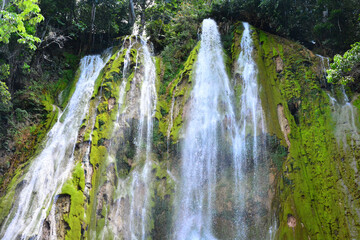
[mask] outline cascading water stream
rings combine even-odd
[[[334,108],[334,112],[333,114],[336,124],[335,135],[337,139],[339,144],[341,143],[345,151],[347,151],[349,147],[348,144],[348,139],[350,138],[351,145],[353,146],[360,142],[360,136],[358,132],[358,128],[356,125],[357,120],[356,119],[357,114],[357,110],[350,101],[345,91],[344,85],[340,87],[341,95],[341,99],[337,100],[333,95],[334,94],[327,93],[331,104]],[[330,69],[328,58],[324,57],[320,55],[316,55],[321,59],[321,65],[323,76],[324,81],[326,81],[326,69]]]
[[[123,136],[127,134],[127,140],[134,143],[133,147],[135,151],[134,156],[130,163],[132,167],[129,173],[117,179],[118,183],[116,188],[114,197],[115,201],[114,208],[110,210],[109,222],[105,224],[103,231],[100,235],[102,239],[108,239],[109,236],[113,236],[110,232],[118,232],[114,239],[147,239],[149,235],[150,217],[151,213],[149,210],[151,181],[151,170],[152,166],[151,151],[153,127],[153,119],[155,114],[157,98],[155,85],[156,75],[155,65],[152,58],[147,42],[140,38],[134,37],[136,39],[133,43],[130,36],[130,43],[127,48],[125,54],[123,72],[123,77],[119,92],[119,104],[117,118],[115,126],[114,133]],[[115,141],[111,142],[110,157],[115,162],[118,156],[117,152],[121,151],[124,147],[123,139],[114,136]],[[136,59],[131,59],[130,51],[137,50]],[[131,80],[128,76],[131,69],[133,70]],[[132,127],[137,129],[133,135]],[[136,61],[135,66],[131,65],[132,61]]]
[[[92,56],[87,56],[82,59],[80,67],[81,73],[75,89],[74,93],[60,119],[52,128],[47,137],[46,145],[39,155],[34,159],[29,168],[28,172],[24,177],[21,184],[21,189],[8,217],[1,230],[1,236],[5,239],[15,239],[17,238],[26,239],[30,237],[37,239],[42,227],[42,223],[46,216],[46,212],[55,196],[60,190],[62,185],[70,175],[73,164],[73,154],[77,138],[79,128],[87,110],[89,101],[93,91],[95,81],[110,55],[108,50],[106,56],[102,57],[98,55]]]
[[[329,101],[332,106],[332,115],[335,125],[334,131],[338,146],[343,148],[343,151],[339,151],[342,156],[341,158],[344,165],[349,165],[354,175],[354,182],[358,185],[360,185],[359,174],[358,161],[357,161],[359,149],[360,138],[358,120],[358,115],[357,108],[352,103],[346,93],[343,85],[339,86],[332,86],[332,93],[327,93]],[[357,196],[351,191],[352,187],[346,179],[340,178],[338,182],[346,196],[343,200],[350,206],[348,211],[354,213],[359,220],[360,216],[360,213],[355,203]],[[321,67],[323,68],[323,76],[326,82],[326,69],[330,68],[328,59]],[[352,237],[350,238],[355,239],[360,234],[356,230],[351,232]],[[349,217],[348,222],[350,228],[353,220]],[[322,63],[324,63],[324,57],[318,56],[322,59]],[[336,96],[334,92],[341,93]]]
[[[335,102],[335,108],[334,117],[336,121],[336,128],[335,135],[337,139],[339,144],[342,144],[345,151],[349,150],[348,142],[349,137],[350,139],[350,145],[353,146],[360,142],[360,136],[358,132],[358,129],[356,125],[357,119],[356,120],[357,113],[357,109],[353,106],[345,92],[343,85],[342,88],[343,99],[341,99],[342,104],[336,101]],[[332,100],[330,97],[330,101]]]
[[[237,62],[243,80],[242,87],[243,91],[241,97],[241,111],[240,115],[241,139],[243,140],[242,151],[245,155],[246,150],[246,146],[244,145],[246,142],[246,137],[250,132],[252,136],[252,150],[251,150],[255,165],[258,165],[257,161],[259,158],[258,134],[264,134],[265,132],[264,116],[258,91],[259,88],[257,82],[257,67],[252,57],[253,47],[253,43],[250,32],[250,27],[248,23],[243,23],[244,29],[242,38],[241,43],[241,52]]]
[[[262,183],[267,176],[268,167],[265,156],[265,131],[264,116],[258,91],[257,76],[257,67],[252,57],[253,45],[250,32],[250,26],[244,22],[244,30],[241,43],[241,51],[237,64],[237,71],[242,77],[242,83],[233,83],[242,85],[242,91],[240,101],[240,117],[236,116],[232,102],[234,98],[225,69],[219,33],[216,24],[213,20],[206,19],[203,23],[200,49],[197,60],[195,72],[195,82],[190,101],[190,109],[187,120],[182,153],[181,180],[177,196],[174,232],[173,239],[222,239],[217,225],[221,223],[221,214],[228,214],[226,219],[230,219],[232,226],[228,229],[232,231],[226,238],[237,239],[246,239],[253,237],[264,237],[267,233],[265,229],[255,230],[249,235],[249,221],[246,217],[246,201],[250,201],[249,194],[257,205],[259,200],[265,186],[267,194],[266,181]],[[230,207],[231,214],[223,212]],[[257,222],[264,220],[253,219]],[[264,172],[259,173],[261,167]],[[226,183],[226,187],[222,186]]]
[[[239,197],[237,200],[239,219],[237,223],[238,233],[238,238],[243,239],[247,239],[248,228],[244,214],[246,197],[250,189],[254,195],[260,195],[260,188],[262,184],[262,180],[259,171],[259,162],[264,159],[265,149],[264,150],[265,137],[265,131],[264,114],[259,96],[257,79],[258,73],[257,66],[252,56],[253,50],[253,41],[251,35],[250,24],[243,22],[244,29],[241,41],[241,51],[237,63],[237,72],[241,74],[242,85],[240,120],[239,124],[240,128],[240,137],[233,145],[235,157],[234,160],[235,180]],[[245,184],[244,170],[251,168],[252,176],[248,177],[249,184]],[[250,185],[251,187],[246,189],[244,185]]]
[[[192,91],[189,116],[187,122],[182,154],[181,177],[180,187],[177,192],[175,229],[174,238],[179,240],[184,239],[216,239],[213,233],[212,224],[214,212],[214,204],[216,197],[216,191],[218,159],[220,152],[218,138],[224,138],[226,133],[236,135],[236,128],[226,127],[226,121],[230,124],[235,122],[235,117],[231,102],[231,92],[227,75],[225,70],[219,33],[215,22],[210,19],[203,20],[201,45],[196,66],[195,79],[195,84]]]
[[[171,102],[170,115],[170,121],[167,131],[167,152],[169,153],[170,142],[171,134],[171,130],[173,126],[173,117],[175,101],[176,86],[173,91],[173,94]]]
[[[119,88],[119,95],[118,109],[114,126],[113,133],[113,137],[116,137],[125,125],[126,121],[122,114],[126,111],[126,106],[125,102],[126,98],[126,87],[128,83],[128,76],[130,68],[131,60],[131,50],[136,43],[137,45],[137,37],[135,37],[135,41],[133,41],[133,36],[127,36],[124,40],[121,48],[116,55],[115,60],[117,60],[125,52],[124,56],[122,72],[122,80],[121,84]],[[111,236],[112,229],[108,226],[112,224],[108,220],[112,218],[108,216],[108,208],[104,207],[106,209],[105,218],[105,223],[103,228],[98,236],[98,239],[107,239],[110,234]],[[109,145],[110,153],[108,158],[108,162],[114,162],[116,158],[116,153],[118,146],[116,141],[110,141]],[[117,209],[115,215],[116,216],[120,215],[119,213],[119,209]],[[94,211],[96,211],[96,205],[94,205]],[[91,235],[90,235],[90,238],[96,237]],[[137,63],[138,54],[136,57],[136,61]]]
[[[326,69],[330,68],[329,67],[329,60],[328,58],[318,54],[317,55],[321,60],[322,76],[323,74],[322,78],[324,86],[326,87],[328,83],[327,82],[326,75],[327,77]]]
[[[150,183],[150,177],[152,163],[151,156],[151,151],[153,127],[153,119],[155,114],[157,98],[155,85],[156,75],[155,65],[153,61],[146,41],[141,38],[143,63],[144,67],[143,79],[141,83],[141,90],[139,106],[139,120],[138,133],[136,141],[137,150],[136,155],[136,162],[139,163],[145,158],[145,162],[143,167],[137,171],[134,171],[132,177],[132,191],[130,213],[130,231],[132,235],[131,239],[147,239],[148,212]]]

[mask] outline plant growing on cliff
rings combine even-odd
[[[360,42],[356,42],[358,43],[353,44],[351,49],[345,52],[343,56],[338,54],[334,56],[334,62],[330,66],[332,67],[327,71],[328,77],[327,75],[328,82],[337,84],[339,83],[345,85],[349,82],[353,82],[357,78],[360,76]]]
[[[11,99],[11,96],[8,90],[8,88],[6,84],[2,80],[6,79],[9,76],[10,72],[10,68],[8,64],[3,64],[1,65],[0,66],[0,110],[4,108],[4,107],[6,104],[7,106]]]

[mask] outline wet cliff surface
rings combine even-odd
[[[65,121],[73,122],[74,127],[61,143],[51,150],[51,157],[42,157],[51,139],[51,131],[41,152],[33,157],[27,167],[20,168],[1,200],[1,237],[52,239],[299,239],[356,239],[359,235],[359,140],[358,130],[359,120],[357,113],[360,103],[356,94],[347,89],[328,85],[325,80],[326,60],[298,44],[240,23],[233,25],[231,54],[223,51],[215,23],[204,21],[202,38],[191,52],[179,73],[168,85],[164,86],[165,66],[161,57],[153,56],[150,43],[139,37],[131,36],[124,38],[119,45],[110,50],[109,56],[98,56],[96,60],[105,62],[88,73],[94,77],[89,96],[74,108],[82,111],[79,120],[68,119],[72,112],[59,113],[59,129]],[[46,192],[44,183],[30,176],[35,175],[32,169],[37,165],[60,171],[61,179]],[[21,211],[20,202],[27,202],[28,209]],[[25,229],[12,227],[21,223]],[[54,165],[47,164],[53,157]],[[55,157],[55,150],[62,154]],[[59,159],[67,160],[55,163]],[[80,70],[88,69],[88,65]]]

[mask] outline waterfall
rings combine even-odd
[[[108,51],[103,58],[99,55],[87,56],[82,59],[80,65],[80,69],[81,73],[74,92],[67,106],[61,116],[59,121],[57,121],[47,136],[45,147],[41,152],[32,162],[27,172],[18,186],[20,190],[9,214],[1,230],[1,236],[5,239],[26,239],[32,237],[37,239],[42,227],[43,220],[45,219],[47,210],[50,206],[56,195],[60,191],[63,184],[70,176],[73,165],[73,154],[80,126],[85,115],[88,109],[88,104],[94,89],[94,83],[110,55]]]
[[[333,114],[334,118],[336,121],[336,126],[335,135],[338,141],[338,144],[342,144],[345,151],[350,150],[350,146],[349,147],[348,141],[350,138],[350,145],[355,147],[360,141],[360,136],[358,132],[358,129],[356,125],[357,121],[357,110],[350,101],[347,95],[343,86],[341,86],[342,99],[340,99],[340,103],[335,100],[335,110]],[[334,102],[333,98],[329,95],[330,102]]]
[[[352,187],[352,184],[360,185],[360,181],[358,177],[352,178],[359,175],[358,160],[359,145],[360,141],[358,113],[357,108],[352,103],[346,93],[343,85],[339,86],[333,85],[331,93],[327,93],[331,107],[333,120],[335,126],[334,133],[337,144],[339,148],[338,153],[341,157],[341,164],[337,166],[339,173],[342,168],[349,167],[353,174],[349,173],[354,182],[347,181],[346,177],[341,177],[338,182],[338,183],[344,194],[344,201],[349,207],[348,211],[354,213],[354,214],[358,220],[360,218],[360,214],[355,204],[357,197],[358,196],[351,191]],[[354,220],[351,217],[347,216],[348,223],[348,227],[352,228]],[[355,230],[351,232],[351,238],[354,239],[360,234]],[[326,76],[326,69],[330,68],[328,60],[325,64],[322,65]],[[343,151],[339,150],[342,146]]]
[[[230,89],[229,80],[225,70],[223,56],[219,33],[215,22],[209,18],[203,21],[201,41],[201,45],[198,56],[195,73],[195,84],[192,90],[190,112],[187,120],[182,153],[181,178],[180,187],[177,191],[175,237],[177,239],[216,239],[212,228],[216,196],[217,170],[219,165],[218,156],[222,150],[220,149],[218,138],[224,138],[225,132],[236,132],[236,128],[232,129],[228,125],[235,121],[235,117],[231,102],[232,93]]]
[[[265,148],[264,150],[265,140],[265,130],[264,115],[259,96],[257,79],[258,73],[257,66],[252,56],[253,50],[253,41],[251,35],[250,27],[248,23],[243,23],[244,30],[242,35],[241,44],[241,51],[237,63],[238,72],[241,74],[242,84],[242,92],[240,100],[241,105],[239,126],[240,130],[240,139],[234,145],[234,152],[235,156],[234,160],[235,176],[235,180],[239,196],[237,200],[239,219],[237,223],[238,233],[238,238],[247,239],[247,232],[249,231],[244,214],[246,212],[245,205],[245,201],[248,201],[247,196],[251,190],[254,196],[253,199],[260,198],[261,193],[260,189],[263,182],[266,181],[267,174],[259,174],[260,170],[260,162],[264,160]],[[251,169],[252,176],[245,176],[244,171]],[[266,171],[266,161],[261,165]],[[252,202],[258,203],[259,199]],[[245,179],[248,183],[244,184]]]
[[[109,216],[105,216],[106,222],[104,228],[100,234],[100,239],[107,239],[112,238],[119,239],[148,239],[150,228],[150,219],[151,215],[150,206],[151,199],[150,192],[152,187],[151,182],[153,181],[151,172],[153,164],[152,154],[153,120],[155,114],[157,99],[156,88],[155,84],[156,78],[156,71],[154,62],[147,42],[141,38],[132,36],[128,38],[130,44],[122,51],[125,51],[122,83],[119,90],[119,104],[116,123],[113,133],[113,140],[111,141],[109,161],[118,161],[118,152],[124,151],[126,142],[133,142],[132,148],[135,152],[134,156],[130,161],[131,168],[128,173],[119,175],[114,195],[114,206],[110,206]],[[131,59],[130,51],[137,50],[136,59]],[[136,61],[135,65],[131,64]],[[119,54],[123,53],[121,50]]]
[[[153,61],[146,41],[142,40],[142,49],[144,69],[143,78],[141,84],[141,90],[139,106],[140,110],[138,132],[136,144],[137,148],[136,157],[136,162],[139,163],[141,158],[145,158],[145,162],[143,168],[133,172],[132,179],[132,192],[130,210],[130,231],[132,235],[132,239],[140,239],[144,240],[147,239],[148,211],[149,203],[150,177],[152,163],[151,154],[152,137],[153,127],[153,120],[156,108],[156,103],[157,99],[155,83],[156,77],[156,72],[155,65]],[[143,148],[144,143],[145,144],[145,152]]]
[[[266,162],[265,153],[265,131],[264,116],[258,91],[257,76],[257,66],[252,57],[253,46],[249,24],[244,23],[244,30],[241,42],[241,51],[236,66],[237,71],[241,76],[242,82],[233,84],[242,84],[239,117],[235,113],[233,105],[234,97],[231,89],[229,80],[226,73],[219,33],[216,24],[213,20],[207,19],[203,21],[201,43],[195,70],[195,82],[190,101],[190,108],[186,125],[182,153],[181,180],[177,195],[174,239],[214,239],[223,238],[236,239],[263,238],[267,233],[266,228],[253,230],[249,227],[251,219],[257,223],[261,221],[263,225],[269,226],[264,219],[259,219],[255,216],[249,217],[247,206],[250,202],[261,206],[261,197],[268,188],[267,182],[269,166]]]
[[[253,47],[253,43],[250,32],[250,27],[248,23],[243,23],[244,30],[241,42],[241,50],[240,55],[237,62],[239,70],[243,79],[242,88],[243,89],[241,97],[241,111],[240,116],[241,138],[243,143],[241,151],[244,154],[246,150],[245,142],[249,130],[253,138],[252,140],[253,142],[251,151],[256,165],[258,164],[257,159],[258,161],[260,152],[258,152],[259,146],[258,139],[258,135],[265,132],[264,116],[259,96],[258,90],[259,88],[257,82],[257,67],[252,57]]]
[[[329,67],[329,58],[323,56],[318,54],[315,55],[318,56],[321,60],[321,72],[322,76],[323,84],[325,87],[328,85],[327,80],[327,73],[326,71]]]
[[[356,118],[357,114],[357,110],[350,101],[350,100],[346,93],[343,84],[336,90],[340,91],[341,98],[337,100],[333,93],[332,94],[328,93],[329,101],[332,106],[334,111],[333,116],[336,122],[335,136],[338,142],[338,144],[342,144],[345,151],[349,149],[348,142],[350,138],[351,146],[355,146],[360,140],[360,136],[358,132],[358,129],[356,125],[357,120]],[[320,55],[316,55],[321,59],[321,65],[323,77],[326,81],[326,70],[330,68],[329,59]],[[332,88],[332,92],[337,89]]]

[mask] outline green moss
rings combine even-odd
[[[136,61],[137,56],[138,52],[139,51],[135,48],[133,48],[130,50],[131,60],[131,61],[135,63]]]
[[[195,60],[196,62],[198,51],[199,53],[200,46],[200,42],[198,42],[194,49],[191,51],[190,55],[184,65],[184,68],[179,72],[177,76],[178,76],[172,83],[170,88],[169,95],[172,96],[174,88],[180,84],[184,79],[188,79],[188,82],[191,83],[192,81],[192,71],[194,66]]]
[[[106,159],[108,154],[107,150],[105,146],[101,146],[95,147],[97,146],[92,146],[90,156],[90,161],[92,165],[96,167],[97,166],[105,159]]]
[[[60,92],[61,90],[61,100],[59,103],[60,107],[64,109],[70,100],[76,88],[76,85],[78,80],[80,76],[80,70],[76,70],[75,76],[73,70],[67,70],[65,74],[63,76],[58,82],[56,88],[56,92]]]
[[[104,77],[105,79],[109,79],[113,78],[114,73],[120,74],[121,70],[122,69],[126,54],[126,51],[122,50],[118,52],[114,54],[113,59],[114,60],[110,60],[108,64],[106,66],[105,71],[106,73]]]
[[[61,91],[61,96],[59,104],[59,106],[63,108],[66,106],[72,95],[75,90],[75,87],[80,75],[80,70],[76,70],[79,64],[80,60],[78,56],[68,53],[64,52],[63,54],[64,58],[64,64],[66,67],[66,69],[62,70],[60,74],[61,78],[57,81],[55,85],[51,91],[51,96],[57,96]],[[53,104],[53,101],[50,103]]]
[[[53,105],[54,101],[48,94],[44,94],[45,100],[42,101],[42,103],[44,107],[47,112],[47,114],[45,122],[43,123],[43,127],[45,127],[44,132],[44,134],[51,129],[53,125],[57,122],[59,111],[59,109],[55,106]]]
[[[113,126],[113,122],[110,118],[109,112],[108,114],[107,112],[98,115],[96,120],[95,127],[97,130],[98,139],[103,139],[101,138],[110,139],[112,135]]]
[[[98,105],[97,111],[101,114],[104,113],[106,113],[108,109],[108,102],[106,101],[102,102]]]
[[[94,89],[92,97],[93,98],[98,95],[99,89],[100,91],[101,86],[103,83],[104,72],[102,71],[99,75],[94,84]]]
[[[133,71],[129,76],[127,80],[125,91],[128,92],[129,91],[131,87],[131,83],[135,75],[135,71]]]
[[[180,130],[182,129],[183,119],[182,120],[182,116],[180,113],[173,121],[173,128],[171,130],[171,136],[173,140],[175,140],[179,139]]]
[[[279,126],[277,114],[277,107],[280,103],[284,108],[284,113],[289,123],[291,131],[289,137],[291,144],[287,158],[281,168],[281,176],[278,182],[279,191],[277,196],[281,205],[279,209],[279,229],[277,233],[277,239],[350,239],[349,230],[347,226],[346,211],[344,200],[337,196],[342,196],[342,191],[338,181],[340,177],[338,169],[347,169],[347,165],[340,160],[345,158],[339,156],[338,149],[333,130],[334,126],[332,119],[331,108],[326,93],[320,88],[316,68],[317,59],[312,58],[313,54],[300,45],[261,31],[256,31],[253,36],[256,50],[255,56],[259,69],[259,78],[262,89],[260,94],[266,116],[267,127],[270,133],[275,135],[282,140],[282,144],[285,145],[284,138]],[[297,220],[297,226],[293,229],[287,226],[287,214],[293,214]],[[275,58],[280,57],[284,63],[283,71],[276,72]],[[344,176],[352,174],[350,169]],[[349,186],[351,181],[348,177]]]
[[[242,24],[242,22],[237,22],[234,26],[233,41],[231,48],[231,54],[232,52],[231,59],[232,57],[232,62],[234,62],[237,60],[241,50],[240,47],[240,46],[242,35],[244,28]]]
[[[91,132],[92,134],[92,129],[87,129],[84,135],[84,140],[82,141],[86,142],[90,140]]]
[[[86,222],[87,226],[86,226],[89,230],[85,232],[84,238],[86,239],[91,238],[95,238],[97,234],[102,231],[97,231],[94,237],[92,231],[95,230],[103,230],[104,222],[102,222],[102,218],[98,219],[96,210],[97,206],[96,207],[97,199],[97,193],[100,187],[105,182],[106,178],[106,174],[103,173],[106,171],[107,164],[103,164],[107,158],[108,154],[106,147],[102,146],[95,146],[93,145],[91,149],[90,158],[90,163],[94,166],[94,170],[92,178],[92,187],[90,191],[90,196],[89,205],[86,212]],[[103,209],[107,207],[103,206]]]
[[[157,107],[156,116],[159,122],[159,130],[162,136],[167,136],[167,133],[171,119],[169,114],[172,102],[174,96],[175,102],[175,108],[178,108],[177,115],[174,115],[173,126],[170,132],[171,140],[172,144],[176,144],[179,139],[179,134],[183,124],[182,115],[183,109],[190,95],[192,87],[193,68],[196,61],[198,52],[200,48],[200,44],[199,42],[191,52],[190,55],[184,65],[184,68],[180,71],[175,79],[171,83],[168,88],[166,95],[160,96]]]
[[[159,93],[161,85],[161,80],[163,76],[163,69],[164,71],[163,67],[162,58],[158,57],[155,57],[156,76],[156,91]]]
[[[10,183],[8,186],[7,191],[6,189],[7,194],[1,197],[0,200],[0,222],[2,222],[7,218],[10,211],[12,207],[14,202],[16,190],[16,187],[20,182],[23,177],[23,172],[24,172],[22,168],[18,168],[16,172],[12,178]]]
[[[169,238],[167,229],[171,228],[172,219],[173,215],[173,208],[175,187],[175,183],[173,179],[169,175],[167,169],[167,164],[164,160],[163,162],[152,164],[152,171],[154,178],[152,181],[152,188],[150,189],[151,201],[151,214],[149,214],[149,221],[148,228],[150,232],[151,239],[158,239],[162,237]]]
[[[254,31],[253,38],[255,46],[255,61],[257,62],[258,70],[259,74],[258,75],[259,82],[262,87],[260,90],[260,96],[264,111],[268,130],[271,135],[276,135],[277,139],[281,139],[282,146],[286,146],[284,136],[280,128],[279,123],[277,109],[278,105],[283,105],[286,112],[287,106],[287,102],[283,100],[281,96],[281,92],[278,87],[279,83],[278,75],[276,72],[275,65],[272,56],[273,54],[268,51],[268,49],[275,49],[271,46],[274,41],[272,40],[268,40],[271,36],[266,34],[262,31]]]
[[[165,199],[165,196],[169,196],[173,198],[175,189],[175,184],[174,180],[170,177],[167,171],[167,167],[165,162],[163,162],[158,164],[154,164],[153,167],[152,171],[155,175],[156,181],[165,181],[165,184],[162,184],[159,182],[156,183],[155,186],[157,194],[161,199]]]
[[[70,196],[71,202],[69,215],[64,215],[64,219],[68,224],[70,229],[67,231],[65,239],[73,240],[74,239],[81,239],[82,227],[84,221],[84,217],[85,209],[84,211],[85,198],[83,192],[85,185],[85,180],[84,171],[80,162],[75,167],[73,172],[72,179],[70,179],[63,185],[62,190],[62,194],[66,194]]]

